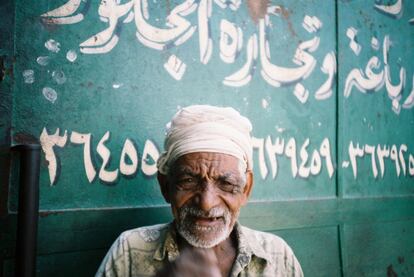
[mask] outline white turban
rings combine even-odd
[[[157,166],[160,173],[166,175],[169,171],[169,167],[180,157],[188,153],[201,152],[212,152],[228,154],[237,158],[244,163],[246,169],[252,170],[252,146],[250,133],[252,129],[251,123],[246,117],[242,116],[234,109],[230,107],[218,107],[206,105],[194,105],[183,108],[178,111],[167,125],[167,130],[164,145],[164,151],[159,158],[157,162]]]

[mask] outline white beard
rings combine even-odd
[[[219,244],[228,238],[232,230],[234,225],[234,221],[232,221],[231,214],[228,209],[219,207],[213,208],[207,213],[199,209],[192,207],[184,206],[178,210],[179,218],[176,223],[177,230],[180,235],[191,245],[195,247],[202,248],[211,248]],[[222,217],[224,222],[223,226],[221,227],[201,226],[193,223],[189,217],[194,217],[192,216],[215,217]],[[201,232],[206,233],[216,233],[213,239],[206,240],[201,238],[196,234]],[[237,212],[235,219],[238,215]]]

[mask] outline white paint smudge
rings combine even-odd
[[[63,71],[59,70],[57,70],[52,72],[52,77],[55,82],[60,85],[66,82],[66,80],[67,80],[65,75]]]
[[[319,100],[321,100],[328,99],[332,94],[332,88],[334,81],[335,76],[337,67],[336,61],[336,57],[334,52],[330,52],[325,56],[321,70],[324,73],[328,75],[327,79],[315,93],[315,98]]]
[[[349,166],[349,161],[343,161],[342,164],[342,168],[348,168]]]
[[[346,34],[349,39],[350,39],[350,43],[349,46],[354,53],[358,56],[361,50],[361,46],[357,43],[356,37],[358,32],[354,27],[350,27],[349,29],[348,27]]]
[[[215,0],[215,2],[220,8],[225,9],[228,7],[229,7],[234,11],[238,9],[241,4],[242,1],[240,0],[232,0],[228,1],[224,0]]]
[[[39,56],[36,60],[39,65],[44,66],[48,65],[49,61],[50,61],[50,57],[48,56]]]
[[[48,50],[52,52],[57,53],[60,51],[60,43],[52,39],[49,39],[46,43],[45,41],[45,46]]]
[[[35,79],[34,75],[34,71],[30,69],[28,70],[24,70],[22,74],[24,79],[24,82],[28,84],[30,84],[34,83]]]
[[[378,91],[383,87],[384,83],[384,70],[378,73],[374,73],[374,70],[378,69],[381,63],[378,57],[374,56],[368,61],[365,69],[365,73],[359,68],[355,68],[349,72],[345,82],[344,96],[349,97],[353,87],[355,86],[357,89],[363,93],[367,93],[367,91]]]
[[[83,13],[79,13],[75,14],[79,9],[81,2],[87,2],[84,0],[70,0],[61,6],[55,9],[41,15],[47,24],[74,24],[79,22],[84,19]]]
[[[322,26],[323,25],[321,21],[316,16],[312,16],[306,15],[304,18],[302,25],[304,29],[311,33],[317,32]]]
[[[63,136],[59,135],[60,131],[59,127],[54,134],[48,134],[46,128],[44,128],[40,136],[40,141],[42,149],[45,154],[45,158],[47,162],[48,171],[49,173],[50,183],[51,187],[55,183],[56,179],[56,175],[58,167],[57,158],[53,148],[56,147],[62,148],[66,145],[67,139],[67,131],[66,129]]]
[[[275,130],[276,128],[277,132],[282,133],[287,129],[277,126],[275,126]]]
[[[372,37],[371,41],[371,45],[374,50],[379,50],[380,46],[378,39],[376,37]]]
[[[121,88],[120,87],[124,85],[121,83],[116,83],[111,86],[115,89]]]
[[[45,98],[49,101],[53,103],[57,100],[57,92],[53,89],[49,87],[44,87],[42,91],[43,94]]]
[[[396,98],[392,100],[392,109],[397,115],[399,114],[401,110],[401,106],[398,99]]]
[[[169,74],[175,79],[177,80],[181,80],[185,72],[186,68],[186,64],[180,60],[177,56],[173,55],[171,55],[168,60],[164,65],[164,67]]]
[[[73,62],[77,59],[77,55],[76,51],[72,50],[69,50],[66,55],[67,60],[71,61],[69,62]]]
[[[228,76],[223,80],[223,84],[229,86],[238,87],[243,86],[250,82],[253,73],[255,69],[255,65],[254,64],[257,58],[258,54],[258,48],[257,35],[255,34],[249,38],[247,45],[247,60],[245,64],[237,71]]]
[[[301,103],[303,104],[307,102],[309,96],[309,92],[301,83],[297,83],[294,89],[294,94]]]
[[[269,42],[266,35],[266,27],[265,23],[269,16],[266,16],[264,20],[262,18],[259,22],[259,47],[261,70],[262,77],[270,86],[278,87],[288,85],[299,81],[308,78],[312,72],[317,62],[315,58],[307,52],[316,50],[319,42],[319,37],[316,37],[310,40],[300,43],[297,48],[294,56],[292,60],[295,64],[300,65],[297,67],[282,67],[272,63],[271,62],[269,47]]]
[[[402,0],[397,0],[394,4],[390,5],[383,5],[375,4],[375,8],[380,11],[390,16],[395,18],[399,18],[402,16],[403,12],[403,5]]]
[[[242,32],[241,28],[235,25],[235,24],[224,19],[222,19],[220,25],[220,56],[224,63],[233,63],[242,47],[243,39]]]
[[[261,101],[262,105],[262,107],[265,109],[267,109],[269,105],[268,101],[266,99],[262,99],[262,103]]]

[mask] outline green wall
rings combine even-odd
[[[383,1],[342,0],[332,1],[271,1],[265,10],[254,10],[258,1],[190,0],[186,1],[148,0],[120,1],[70,0],[3,0],[0,4],[0,181],[0,276],[12,276],[14,252],[18,185],[17,159],[9,146],[36,141],[42,144],[40,183],[40,210],[38,244],[38,276],[91,276],[111,243],[124,229],[170,221],[171,214],[158,189],[155,164],[162,147],[165,125],[178,108],[192,104],[208,104],[233,107],[251,119],[253,125],[255,186],[250,203],[242,211],[241,222],[250,227],[275,233],[287,240],[299,258],[306,276],[355,276],[414,275],[414,58],[414,1]],[[256,13],[266,14],[264,19],[257,18]]]

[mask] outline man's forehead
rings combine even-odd
[[[239,162],[238,158],[228,154],[215,152],[194,152],[192,153],[188,153],[184,155],[183,155],[176,160],[176,163],[180,164],[187,163],[195,163],[216,162],[221,162],[229,164],[236,164],[236,166]]]
[[[205,168],[213,168],[219,171],[231,171],[238,170],[240,162],[239,159],[231,155],[226,154],[222,153],[210,152],[195,152],[186,154],[178,158],[174,163],[173,168],[182,172],[194,170],[199,170]]]

